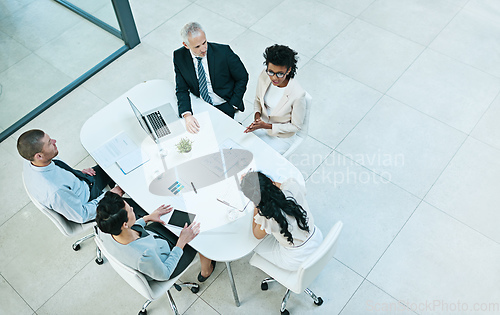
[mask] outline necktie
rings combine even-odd
[[[79,179],[82,180],[88,184],[89,188],[91,188],[94,182],[94,178],[91,176],[87,175],[80,171],[72,168],[64,162],[60,160],[53,160],[54,164],[59,167],[65,170],[70,172],[74,175]]]
[[[200,57],[195,57],[198,61],[198,77],[200,94],[203,99],[204,100],[208,103],[213,104],[213,102],[210,96],[209,96],[206,78],[206,76],[202,63],[202,58]]]

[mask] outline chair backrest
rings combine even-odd
[[[340,221],[333,226],[328,234],[324,239],[322,243],[308,259],[304,261],[298,271],[300,292],[302,291],[319,275],[326,265],[333,257],[335,253],[339,236],[344,224]]]
[[[148,300],[154,300],[158,297],[156,293],[152,289],[148,281],[143,274],[138,271],[131,268],[123,264],[108,252],[100,238],[100,233],[103,233],[95,226],[96,231],[94,239],[98,247],[106,258],[107,258],[111,265],[114,270],[133,288]],[[166,290],[160,293],[162,294],[166,292]],[[173,281],[172,283],[169,287],[173,286]]]
[[[23,175],[23,184],[26,192],[33,204],[54,223],[64,236],[69,236],[78,233],[91,227],[93,224],[89,223],[85,224],[76,223],[68,220],[63,216],[55,211],[46,207],[39,202],[32,196],[27,188],[24,179]]]
[[[302,128],[297,132],[297,135],[302,138],[306,138],[308,134],[309,121],[310,117],[310,112],[312,105],[312,98],[310,94],[306,92],[306,98],[305,96],[306,102],[306,111]]]

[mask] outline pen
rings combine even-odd
[[[241,211],[241,210],[233,206],[226,201],[222,200],[218,198],[217,197],[217,201],[218,201],[228,206],[238,210]]]
[[[250,199],[247,203],[243,209],[240,209],[235,207],[226,201],[222,200],[218,198],[217,199],[218,201],[226,205],[239,211],[239,212],[243,212],[246,208],[248,205],[250,201]]]
[[[197,194],[197,191],[192,181],[191,184],[195,193]]]

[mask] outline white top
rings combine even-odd
[[[286,215],[289,226],[289,230],[292,235],[294,245],[290,244],[285,236],[280,233],[280,227],[277,221],[273,219],[268,219],[259,214],[255,215],[254,220],[256,223],[261,225],[261,229],[266,231],[267,234],[272,234],[280,244],[281,246],[291,248],[299,246],[307,240],[314,229],[314,220],[308,206],[305,196],[305,187],[299,185],[295,179],[291,178],[284,181],[281,185],[281,189],[287,198],[292,196],[296,201],[307,213],[309,232],[303,230],[298,227],[297,222],[294,217]]]
[[[272,110],[272,109],[276,107],[283,96],[285,91],[286,87],[282,87],[274,86],[272,83],[267,90],[264,97],[264,102],[269,114]]]

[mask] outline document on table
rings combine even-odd
[[[128,174],[129,173],[140,166],[149,161],[149,157],[143,154],[139,148],[138,148],[133,151],[119,159],[116,162],[124,174]]]
[[[120,161],[119,166],[124,167],[123,172],[127,173],[141,165],[150,159],[146,157],[143,157],[140,149],[130,138],[125,132],[122,132],[117,135],[106,142],[91,153],[92,156],[96,161],[100,165],[104,168],[111,166],[115,162]]]
[[[186,211],[197,214],[196,221],[201,223],[201,231],[207,231],[222,226],[231,222],[228,216],[230,211],[235,208],[243,210],[247,201],[246,197],[242,194],[238,187],[238,183],[234,177],[231,177],[209,186],[198,190],[197,194],[192,191],[183,194],[186,207]],[[240,216],[244,216],[244,211],[242,211]],[[217,198],[225,202],[218,201]]]

